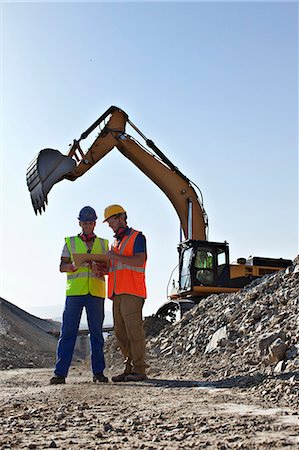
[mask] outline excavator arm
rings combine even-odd
[[[67,156],[63,155],[58,150],[46,149],[42,150],[28,167],[27,174],[27,183],[35,213],[44,211],[47,203],[47,196],[53,185],[64,179],[74,181],[85,173],[115,147],[159,187],[171,201],[178,215],[186,239],[206,240],[207,217],[202,204],[197,195],[190,181],[155,145],[151,140],[147,139],[129,119],[128,115],[119,108],[112,106],[92,125],[81,135],[79,140],[74,140]],[[81,148],[80,142],[88,137],[97,127],[100,127],[100,133],[85,153]],[[133,127],[144,140],[151,151],[143,146],[134,138],[126,133],[126,124]]]

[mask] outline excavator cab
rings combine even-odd
[[[227,242],[221,243],[189,239],[182,242],[178,245],[179,259],[179,270],[178,283],[174,285],[173,289],[168,297],[169,301],[163,304],[156,313],[157,317],[163,318],[173,322],[179,319],[204,297],[214,293],[229,292],[237,290],[230,287],[230,278],[229,247]]]
[[[187,240],[179,244],[178,248],[179,254],[179,278],[178,291],[180,295],[189,296],[190,291],[194,293],[194,289],[197,291],[199,296],[206,296],[206,292],[213,293],[215,287],[229,287],[230,274],[229,255],[229,248],[226,242],[222,243],[194,240]]]
[[[291,265],[292,261],[288,259],[276,258],[252,257],[248,259],[244,258],[240,258],[234,263],[230,263],[229,250],[229,246],[227,242],[222,243],[196,240],[187,240],[179,244],[178,248],[179,254],[179,279],[177,292],[169,297],[174,297],[193,298],[196,304],[203,297],[216,293],[223,293],[236,292],[248,284],[255,279],[282,269]]]

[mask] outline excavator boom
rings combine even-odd
[[[185,238],[202,240],[206,240],[207,217],[202,204],[197,195],[190,181],[155,145],[151,140],[147,139],[129,119],[127,114],[119,108],[112,106],[92,125],[82,134],[79,140],[74,140],[68,154],[63,156],[58,150],[47,149],[41,150],[37,156],[29,166],[27,172],[27,183],[35,213],[45,211],[48,193],[55,184],[65,179],[73,181],[81,176],[115,147],[154,182],[165,194],[173,205],[179,217]],[[99,134],[86,152],[81,149],[80,142],[88,137],[97,127],[102,127]],[[126,124],[130,124],[144,140],[149,149],[145,148],[135,139],[126,133]]]

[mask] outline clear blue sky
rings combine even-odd
[[[232,261],[249,255],[294,258],[298,252],[298,15],[296,3],[222,3],[180,2],[124,3],[1,3],[1,296],[30,312],[41,306],[65,304],[65,277],[58,269],[64,237],[78,232],[77,215],[82,206],[89,204],[96,209],[100,219],[106,205],[119,202],[127,209],[130,225],[145,232],[148,244],[148,298],[145,308],[145,315],[153,313],[166,299],[166,286],[172,270],[177,263],[177,245],[179,238],[179,222],[173,207],[161,191],[115,149],[83,177],[73,183],[65,181],[56,185],[49,194],[49,206],[42,216],[35,217],[27,189],[25,175],[28,164],[41,148],[50,147],[67,154],[69,144],[83,132],[112,104],[121,107],[145,135],[153,140],[181,171],[201,188],[210,225],[210,241],[229,241]],[[99,219],[96,233],[111,240],[112,232]]]

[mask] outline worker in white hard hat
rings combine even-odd
[[[67,272],[66,300],[60,336],[57,349],[57,358],[53,376],[50,380],[50,384],[64,384],[66,379],[71,362],[74,349],[83,308],[85,308],[87,317],[90,334],[91,354],[91,364],[94,382],[108,382],[108,378],[103,373],[105,366],[103,347],[104,343],[102,329],[104,318],[104,300],[106,296],[106,288],[104,276],[98,276],[98,267],[95,272],[93,261],[84,264],[77,268],[74,263],[74,254],[106,254],[108,250],[108,240],[97,237],[94,233],[97,216],[95,210],[89,206],[85,206],[79,213],[78,220],[82,232],[75,236],[65,238],[65,244],[61,255],[60,272]]]
[[[146,295],[145,270],[147,257],[146,244],[146,238],[141,232],[127,226],[127,214],[125,209],[121,205],[115,204],[105,208],[104,215],[104,222],[108,223],[109,227],[113,230],[115,239],[108,254],[110,261],[108,280],[108,296],[113,302],[114,331],[120,348],[125,360],[124,372],[111,378],[113,382],[134,381],[141,381],[146,379],[146,368],[148,367],[145,361],[145,335],[143,327],[142,311]]]

